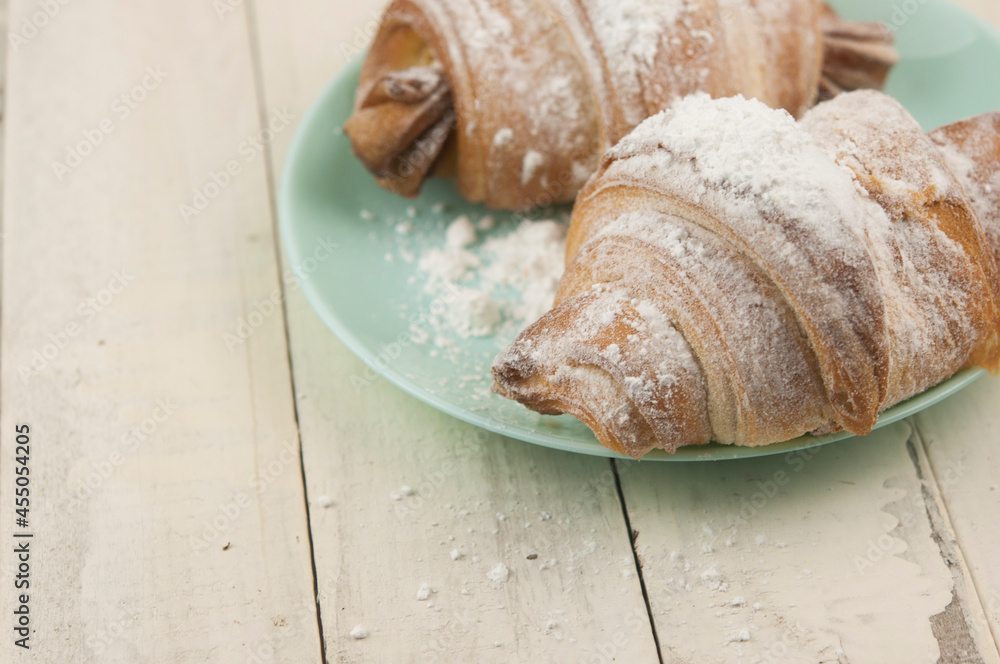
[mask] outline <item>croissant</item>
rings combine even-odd
[[[996,256],[1000,255],[1000,113],[953,125],[928,136],[898,103],[879,92],[845,93],[810,110],[800,122],[755,100],[694,95],[645,122],[609,152],[575,204],[568,238],[567,264],[554,309],[525,331],[493,363],[494,391],[544,414],[570,413],[585,422],[608,448],[638,458],[656,448],[669,451],[710,442],[757,447],[807,434],[846,430],[861,436],[871,431],[881,411],[931,387],[964,368],[979,366],[995,372],[1000,364],[1000,297]]]
[[[673,100],[700,90],[720,98],[740,93],[799,115],[821,98],[860,87],[881,87],[897,57],[890,34],[882,25],[842,21],[822,0],[426,0],[396,0],[388,7],[360,75],[354,113],[344,126],[357,156],[386,190],[415,197],[428,176],[454,177],[459,191],[466,199],[500,209],[520,209],[572,200],[600,162],[601,155],[647,117],[669,106]]]

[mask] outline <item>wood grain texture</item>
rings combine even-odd
[[[330,662],[420,661],[533,662],[595,661],[656,662],[656,650],[609,461],[555,452],[489,435],[430,409],[382,381],[355,391],[350,377],[363,375],[363,367],[325,328],[296,290],[288,298],[288,319],[326,648]],[[288,107],[300,113],[373,32],[380,8],[379,2],[329,3],[318,0],[289,4],[272,0],[255,3],[267,108]],[[274,143],[274,171],[279,174],[288,143],[284,135]],[[488,573],[501,562],[510,570],[506,582],[488,579]],[[371,636],[357,641],[348,635],[358,625],[365,625]],[[333,503],[325,509],[318,502],[324,497]]]
[[[950,520],[995,638],[1000,640],[1000,558],[996,555],[1000,548],[1000,528],[997,516],[1000,512],[1000,413],[997,408],[1000,398],[1000,380],[986,378],[964,392],[916,417],[917,427]]]
[[[345,378],[362,374],[363,368],[299,303],[289,306],[294,365],[311,369],[297,371],[300,418],[327,655],[331,662],[379,662],[406,654],[420,662],[454,662],[469,657],[478,662],[558,662],[618,656],[620,661],[655,662],[655,649],[609,463],[537,448],[482,432],[431,409],[383,382],[355,395]],[[364,625],[372,635],[361,642],[348,637],[356,625]],[[499,563],[510,571],[506,582],[488,578]]]
[[[934,516],[937,507],[933,493],[921,480],[908,426],[902,423],[864,438],[780,457],[693,466],[629,464],[622,468],[622,482],[633,528],[638,531],[638,551],[665,662],[773,661],[778,662],[999,662],[980,610],[962,575],[953,575],[953,567],[962,563],[938,542],[946,528]]]
[[[8,553],[12,530],[14,426],[25,422],[32,427],[32,650],[15,649],[8,629],[0,644],[0,662],[242,662],[247,661],[320,662],[320,650],[301,473],[282,318],[271,314],[248,341],[230,350],[224,337],[279,285],[263,158],[241,155],[240,144],[259,130],[246,21],[221,18],[209,3],[138,3],[121,0],[57,3],[58,12],[9,53],[3,294],[0,536]],[[13,615],[10,553],[3,554],[0,605],[5,616]],[[11,23],[18,28],[33,20],[42,5],[21,0],[11,3]],[[196,187],[211,199],[203,212],[185,224],[179,205],[193,202]],[[241,174],[213,190],[206,185],[229,160],[240,161]],[[282,657],[264,657],[279,644]],[[53,167],[69,161],[69,172]]]

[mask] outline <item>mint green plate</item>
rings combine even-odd
[[[348,65],[320,96],[302,122],[289,153],[280,194],[280,220],[283,242],[309,301],[331,330],[375,372],[436,409],[489,430],[546,447],[598,456],[617,457],[598,442],[590,430],[571,416],[545,417],[489,393],[491,360],[517,333],[509,329],[493,337],[454,341],[456,345],[442,353],[432,341],[418,344],[424,319],[440,304],[424,291],[414,257],[427,248],[444,246],[444,225],[462,213],[476,220],[488,212],[461,199],[448,181],[431,181],[417,201],[408,201],[380,190],[350,152],[350,143],[340,128],[350,113],[361,61]],[[848,19],[884,21],[895,29],[902,58],[887,87],[928,129],[1000,108],[1000,35],[971,15],[941,0],[842,0],[831,3]],[[786,453],[852,437],[848,433],[822,437],[807,437],[761,448],[739,448],[716,445],[682,450],[673,456],[655,451],[645,459],[665,461],[725,460]],[[982,376],[981,370],[963,372],[923,394],[882,414],[878,427],[901,420],[949,397]],[[519,221],[510,214],[494,214],[498,224],[492,235],[508,232]],[[376,375],[371,373],[350,378],[354,389],[363,390]],[[331,259],[324,260],[323,242],[340,245]],[[416,231],[401,236],[396,226],[409,222]],[[550,213],[565,216],[566,209]],[[417,337],[410,325],[416,320]]]

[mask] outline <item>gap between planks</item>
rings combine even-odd
[[[303,490],[303,507],[305,511],[314,600],[320,643],[320,653],[322,664],[328,664],[326,636],[323,626],[322,607],[319,598],[319,586],[313,532],[313,524],[306,479],[305,462],[299,422],[299,409],[289,329],[286,286],[284,280],[279,278],[281,317],[286,347],[286,354],[289,370],[295,428],[299,454],[299,466]],[[244,5],[244,18],[246,22],[259,125],[262,130],[268,123],[266,92],[260,46],[260,36],[256,8],[256,0],[247,0]],[[282,249],[277,200],[277,186],[272,145],[269,141],[264,146],[264,160],[275,260],[280,274],[282,263]]]
[[[628,538],[632,551],[635,568],[638,577],[650,624],[651,633],[656,647],[656,653],[660,664],[663,664],[663,655],[652,607],[650,602],[649,595],[638,552],[635,545],[639,533],[632,528],[626,500],[622,486],[618,465],[616,459],[610,459],[610,465],[614,474],[616,491],[619,499],[626,528]]]
[[[941,484],[930,460],[927,444],[916,417],[908,419],[913,433],[907,444],[918,477],[925,492],[924,497],[935,540],[940,548],[942,557],[949,566],[955,580],[955,599],[945,612],[934,617],[933,622],[942,650],[942,661],[962,661],[961,659],[945,659],[945,652],[959,658],[971,639],[977,646],[985,648],[992,646],[992,652],[982,654],[1000,659],[1000,649],[984,606],[984,597],[975,578],[974,570],[968,565],[966,556],[954,525]],[[957,633],[948,631],[956,626],[952,606],[960,607],[963,603],[973,614],[960,613],[965,623],[957,626],[961,631]],[[981,626],[978,635],[972,631],[977,625]]]
[[[656,662],[654,643],[640,621],[649,617],[637,582],[610,581],[571,567],[544,572],[523,562],[503,590],[487,588],[485,571],[453,565],[414,564],[413,556],[434,553],[422,525],[435,515],[414,506],[407,521],[385,520],[382,501],[390,493],[389,483],[421,479],[429,464],[446,463],[462,471],[419,500],[466,505],[470,499],[487,508],[463,518],[476,528],[476,535],[461,536],[487,560],[513,560],[545,540],[550,530],[580,534],[582,540],[594,539],[588,532],[600,532],[600,545],[588,550],[571,538],[552,536],[552,556],[568,562],[591,555],[589,563],[636,574],[633,549],[621,539],[622,505],[614,500],[614,476],[608,464],[487,436],[489,444],[481,444],[479,433],[416,402],[394,388],[373,386],[365,398],[355,398],[350,386],[333,378],[359,371],[362,365],[331,337],[299,294],[290,292],[288,324],[298,371],[292,373],[302,400],[299,410],[304,459],[309,460],[306,495],[329,495],[341,509],[312,511],[314,544],[321,603],[325,608],[326,657],[336,661],[373,661],[389,647],[414,648],[427,638],[446,637],[440,648],[424,649],[429,656],[467,656],[477,646],[493,646],[495,633],[509,649],[503,657],[522,653],[526,658],[559,645],[535,630],[523,629],[516,615],[535,616],[559,610],[582,649],[626,637],[627,661]],[[256,2],[265,88],[262,92],[272,106],[285,104],[300,113],[332,75],[326,63],[338,61],[336,30],[349,42],[351,34],[346,21],[334,23],[335,35],[315,27],[324,11],[340,15],[345,9],[311,1],[290,10],[273,2]],[[479,635],[445,632],[449,615],[430,612],[412,613],[414,600],[405,586],[429,580],[456,590],[460,581],[485,598],[502,597],[509,610],[473,630]],[[562,510],[574,520],[513,532],[512,520],[499,525],[503,536],[490,536],[492,506],[533,514],[544,508]],[[363,507],[371,525],[392,526],[396,541],[411,541],[412,552],[355,542],[360,531],[353,527],[354,509]],[[324,478],[325,468],[351,467],[384,459],[386,454],[405,454],[409,463],[378,464],[363,482],[340,476]],[[348,638],[347,630],[359,620],[381,626],[363,645]],[[272,148],[273,176],[279,175],[288,137],[282,135]],[[366,20],[380,0],[370,0],[347,10]],[[475,598],[454,597],[446,605],[457,617]],[[399,448],[382,440],[387,436],[421,442],[420,448]],[[364,431],[329,424],[338,419],[364,422]],[[314,398],[325,394],[331,408],[318,411]],[[385,630],[385,625],[406,617],[404,630]],[[575,601],[565,605],[565,590],[575,590]],[[323,42],[303,44],[310,33]],[[573,639],[562,644],[564,656]],[[504,478],[491,487],[490,478]]]

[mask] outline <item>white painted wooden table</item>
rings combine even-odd
[[[288,288],[275,226],[275,189],[294,127],[317,93],[369,39],[381,0],[10,0],[6,86],[0,411],[0,662],[282,662],[661,662],[1000,663],[1000,380],[988,380],[909,422],[816,453],[741,462],[693,465],[625,464],[559,453],[483,433],[427,408],[382,381],[356,394],[349,377],[364,369],[324,327],[295,288]],[[16,523],[17,426],[30,426],[30,519],[27,528]],[[229,351],[224,336],[274,293],[285,299],[245,344]],[[1000,26],[997,0],[964,0],[960,3]],[[30,590],[19,590],[17,548],[27,542]],[[21,604],[28,605],[28,651],[15,645]],[[187,224],[180,205],[194,202],[198,191],[212,200]],[[235,159],[240,173],[213,189],[213,175]],[[498,562],[511,570],[505,584],[486,578]],[[272,120],[279,129],[268,143],[259,137]],[[361,641],[349,636],[361,624],[370,635]]]

